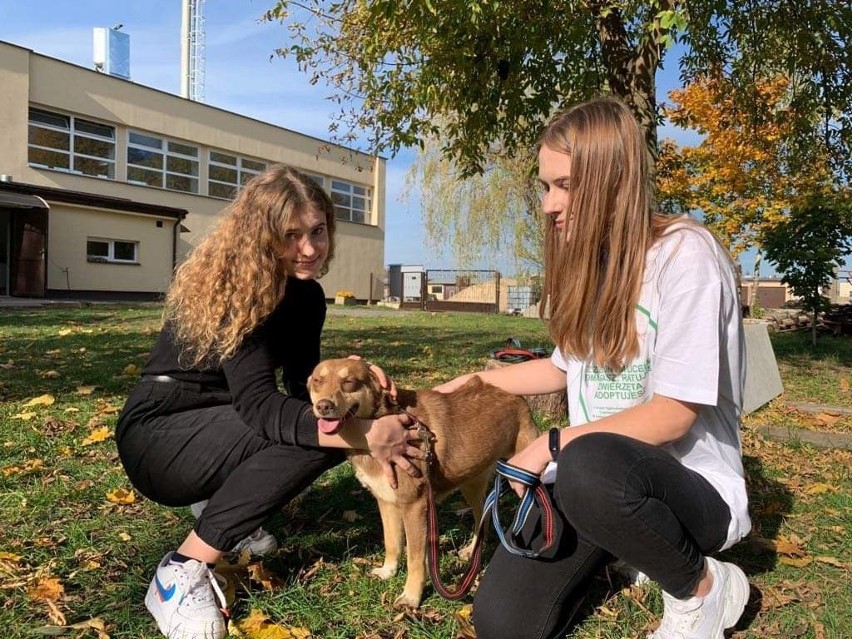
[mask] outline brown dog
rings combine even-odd
[[[422,462],[415,462],[424,475],[418,479],[398,471],[398,489],[391,489],[378,463],[369,454],[354,452],[348,453],[357,477],[377,498],[382,521],[386,555],[382,566],[371,573],[383,580],[391,578],[397,571],[403,542],[407,541],[407,560],[408,574],[403,593],[395,600],[394,606],[419,607],[426,578],[427,528],[427,480],[431,480],[434,494],[443,496],[458,488],[471,508],[478,528],[490,479],[497,459],[511,456],[531,443],[539,434],[526,402],[474,377],[455,392],[445,394],[429,390],[418,391],[399,389],[396,404],[382,388],[364,360],[338,359],[320,362],[309,379],[308,386],[314,412],[324,433],[335,433],[347,417],[372,418],[405,411],[416,418],[436,436],[432,446],[434,460],[428,470]],[[476,539],[467,548],[468,554]]]

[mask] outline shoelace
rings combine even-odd
[[[197,602],[204,602],[211,600],[218,604],[219,609],[227,619],[230,615],[226,598],[218,580],[225,580],[218,575],[204,563],[195,561],[192,567],[187,572],[187,579],[189,583],[188,596]],[[210,592],[206,587],[208,582],[213,591],[214,597],[210,597]],[[218,598],[218,602],[214,601]]]
[[[224,582],[224,578],[218,575],[208,568],[207,571],[211,586],[219,602],[219,608],[225,617],[229,619],[230,615],[226,598],[219,581],[221,578]]]

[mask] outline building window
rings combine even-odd
[[[199,152],[198,147],[148,134],[130,131],[128,135],[127,164],[127,182],[189,193],[199,193]]]
[[[331,197],[335,207],[336,218],[342,220],[363,223],[369,219],[371,208],[371,193],[369,188],[331,179]]]
[[[30,165],[115,180],[115,128],[107,125],[74,116],[57,113],[35,108],[29,108],[28,159]]]
[[[254,177],[264,171],[267,167],[266,163],[234,155],[211,150],[209,155],[208,174],[208,196],[226,199],[233,199],[241,187]]]
[[[87,243],[87,260],[90,262],[113,263],[138,263],[138,242],[95,238],[88,238]]]

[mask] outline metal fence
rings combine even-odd
[[[402,308],[419,309],[431,311],[448,311],[498,313],[501,309],[500,298],[500,272],[491,270],[429,270],[418,272],[407,272],[400,274],[403,279],[400,288],[402,294],[400,302]]]

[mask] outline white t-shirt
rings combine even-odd
[[[616,377],[589,362],[564,357],[557,347],[552,356],[553,365],[566,372],[570,426],[582,425],[645,402],[655,394],[701,405],[696,421],[684,438],[663,447],[687,467],[698,472],[714,486],[730,508],[731,518],[725,549],[744,537],[750,529],[739,433],[745,366],[744,340],[735,277],[728,257],[704,228],[676,224],[649,250],[636,316],[640,353]]]

